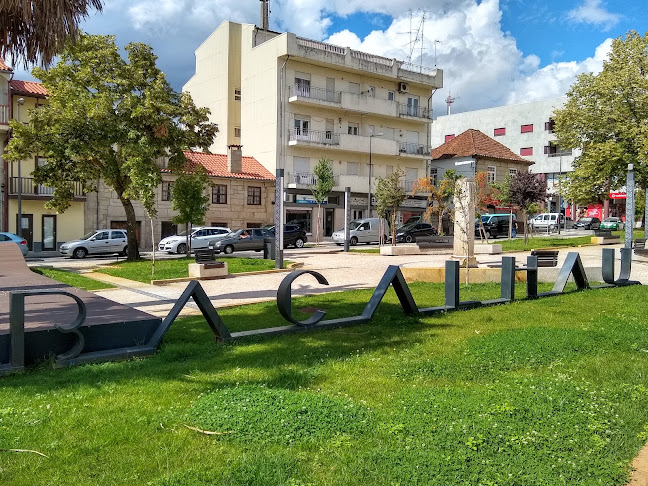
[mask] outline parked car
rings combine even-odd
[[[231,233],[230,228],[224,227],[195,227],[191,229],[190,240],[190,246],[192,250],[205,248],[217,237],[221,237]],[[177,235],[172,236],[162,239],[158,245],[158,251],[165,251],[169,253],[186,253],[187,231],[183,231]]]
[[[613,230],[624,230],[626,224],[618,217],[608,217],[603,220],[600,225],[600,229]]]
[[[13,233],[5,232],[0,232],[0,242],[12,242],[16,243],[19,247],[24,257],[28,252],[28,244],[26,240]]]
[[[396,230],[396,242],[404,242],[409,243],[416,242],[416,237],[427,236],[437,236],[437,229],[428,223],[418,222],[413,223],[407,223]]]
[[[303,248],[305,244],[308,240],[306,232],[302,226],[297,224],[284,224],[284,248],[287,248],[289,246],[293,246],[296,248]],[[274,225],[270,225],[264,228],[272,232],[274,237],[275,232],[274,230],[275,226]]]
[[[264,242],[265,238],[275,238],[274,232],[266,228],[245,228],[212,241],[209,246],[213,246],[216,254],[222,253],[231,254],[235,251],[244,251],[249,250],[262,251],[264,247]]]
[[[600,228],[601,222],[600,218],[594,217],[583,217],[574,223],[574,228],[579,228],[591,230],[595,230]]]
[[[350,222],[349,228],[350,232],[349,242],[351,246],[361,243],[378,243],[380,240],[380,230],[382,226],[383,233],[385,241],[390,231],[386,219],[382,218],[382,224],[381,226],[381,218],[365,218],[356,220]],[[343,228],[334,232],[332,236],[333,241],[338,245],[344,244],[345,240],[345,232]]]
[[[560,227],[564,229],[569,229],[573,227],[573,221],[569,218],[565,217],[565,215],[561,213],[541,213],[532,218],[529,223],[532,230],[556,231],[558,228],[558,221],[560,221]]]
[[[59,250],[62,255],[74,258],[84,258],[88,255],[117,253],[125,256],[127,252],[127,234],[126,230],[116,229],[105,229],[103,230],[97,230],[90,232],[78,239],[66,242],[61,245]]]
[[[507,213],[502,213],[498,214],[486,214],[481,216],[481,221],[487,238],[496,238],[500,236],[508,237],[509,233],[509,222],[511,215]],[[481,237],[479,224],[479,220],[475,224],[475,236]],[[515,214],[511,217],[515,220]]]

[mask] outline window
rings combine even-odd
[[[545,131],[552,133],[554,132],[555,122],[553,119],[551,119],[547,122],[545,122]]]
[[[436,168],[431,168],[430,171],[430,176],[429,174],[430,182],[435,186],[436,186],[438,181],[438,169]]]
[[[234,88],[234,100],[237,101],[241,101],[241,89],[239,88]]]
[[[295,115],[294,123],[295,137],[300,138],[306,138],[308,137],[310,122],[310,118],[302,115]]]
[[[454,137],[455,139],[455,135],[453,134],[448,134],[446,135],[445,136],[445,142],[447,142],[453,139]]]
[[[532,156],[533,154],[533,147],[528,147],[524,148],[521,148],[520,151],[520,155],[523,156]]]
[[[359,135],[359,124],[357,123],[353,123],[349,122],[348,125],[348,134],[351,135]]]
[[[487,180],[490,184],[491,183],[495,182],[496,178],[496,167],[494,166],[488,166],[487,169]]]
[[[347,175],[358,175],[358,164],[355,162],[347,162]]]
[[[242,137],[241,136],[241,128],[239,127],[234,127],[234,136],[238,138]]]
[[[518,174],[518,169],[516,168],[509,168],[509,176],[513,177]]]
[[[120,230],[114,230],[112,231],[111,232],[111,239],[125,239],[127,238],[126,233]]]
[[[521,125],[521,133],[529,133],[533,132],[533,124],[529,124],[525,125]]]
[[[326,119],[325,122],[325,140],[329,142],[331,142],[333,138],[334,126],[334,120],[332,119]]]
[[[247,190],[247,205],[261,205],[261,187],[250,186]]]
[[[375,98],[375,87],[373,86],[369,86],[368,91],[368,96],[373,98],[374,96]]]
[[[164,201],[171,201],[172,199],[172,189],[173,183],[171,182],[163,182],[162,185],[162,189],[161,200]]]
[[[410,116],[420,116],[419,113],[419,97],[417,96],[408,96],[407,103],[407,115]]]
[[[229,226],[228,223],[224,222],[213,222],[212,221],[211,226],[220,227],[227,227]]]
[[[296,73],[295,77],[296,93],[299,96],[306,97],[310,97],[310,75],[305,73]]]
[[[502,136],[506,134],[506,128],[502,127],[504,128],[495,128],[494,131],[494,136]]]
[[[393,91],[387,91],[387,100],[390,101],[394,101],[395,99],[395,92]]]
[[[227,185],[216,184],[212,188],[212,204],[227,204]]]

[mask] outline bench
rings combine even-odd
[[[537,257],[538,267],[556,267],[558,262],[558,251],[554,250],[532,250],[531,255]]]
[[[206,269],[217,268],[221,268],[224,266],[224,262],[216,261],[214,248],[210,248],[208,249],[203,249],[195,250],[194,254],[195,258],[195,263],[204,265]]]
[[[443,248],[453,248],[454,241],[454,237],[450,236],[418,236],[416,239],[416,243],[420,249]]]
[[[594,236],[597,237],[611,237],[612,235],[611,230],[603,230],[599,229],[594,231]]]
[[[646,240],[645,238],[643,239],[635,239],[633,243],[633,247],[635,254],[640,255],[648,256],[648,251],[645,247]]]

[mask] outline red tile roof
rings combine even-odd
[[[489,159],[513,161],[531,165],[534,163],[516,154],[505,146],[478,130],[473,129],[469,129],[464,132],[436,148],[432,150],[432,158],[436,160],[460,157],[487,158]]]
[[[185,151],[184,154],[190,164],[199,164],[205,167],[210,175],[214,176],[232,178],[261,180],[274,181],[275,179],[274,175],[252,157],[242,157],[242,172],[238,173],[229,172],[228,168],[227,155]]]
[[[31,81],[11,80],[10,83],[11,90],[16,94],[24,95],[28,96],[45,97],[48,95],[46,88],[40,83]]]
[[[6,64],[3,59],[0,59],[0,71],[13,71],[13,69]]]

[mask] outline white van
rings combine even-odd
[[[569,218],[565,218],[564,214],[554,213],[542,213],[533,217],[530,221],[531,230],[535,230],[556,231],[558,218],[560,218],[560,226],[564,229],[571,229],[573,226],[573,221]]]
[[[365,218],[356,220],[350,222],[349,227],[350,231],[349,242],[351,246],[361,243],[378,243],[380,240],[380,229],[382,229],[385,240],[390,232],[386,219],[382,218]],[[332,239],[336,244],[341,245],[345,243],[345,233],[344,228],[333,232]]]

